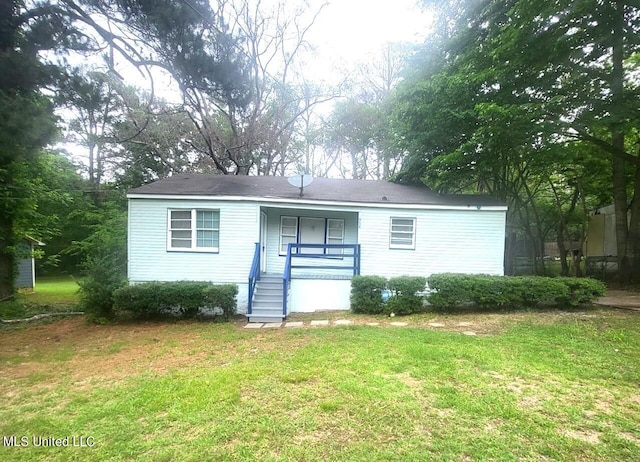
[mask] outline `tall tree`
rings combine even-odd
[[[194,127],[185,111],[159,98],[151,99],[149,94],[132,88],[125,88],[121,97],[127,114],[113,127],[113,136],[117,143],[109,152],[114,182],[123,189],[133,188],[169,176],[174,173],[197,170],[202,171],[216,171],[210,158],[193,149],[190,143],[194,136]]]
[[[344,177],[360,178],[387,179],[399,170],[403,153],[399,148],[395,134],[390,122],[391,108],[390,99],[393,92],[402,78],[402,69],[413,49],[407,43],[386,43],[381,47],[380,52],[369,61],[360,65],[357,73],[351,77],[350,86],[358,89],[357,93],[337,103],[329,119],[325,124],[326,138],[325,150],[329,151],[334,158],[334,164]]]
[[[295,157],[286,155],[293,146],[305,113],[309,108],[334,97],[308,85],[296,70],[302,53],[307,46],[306,37],[326,3],[311,11],[304,3],[270,3],[260,0],[240,0],[235,2],[219,2],[217,11],[226,21],[232,34],[242,38],[233,49],[247,64],[243,77],[250,87],[245,99],[239,100],[235,94],[219,95],[197,86],[190,85],[179,75],[174,75],[181,87],[185,109],[200,136],[192,140],[192,147],[210,157],[218,171],[225,174],[282,174]]]
[[[337,103],[327,125],[327,141],[324,147],[337,157],[336,167],[340,170],[342,176],[357,179],[375,179],[388,178],[392,170],[392,156],[388,155],[387,144],[391,137],[388,128],[387,117],[383,103],[374,104],[361,102],[353,99]],[[397,166],[397,160],[393,166]]]
[[[124,106],[118,90],[122,85],[114,76],[108,72],[96,70],[87,71],[83,69],[74,69],[69,74],[67,78],[62,81],[56,95],[56,102],[75,115],[67,117],[64,141],[80,147],[85,151],[85,157],[89,182],[97,199],[105,172],[105,157],[108,150],[108,144],[117,142],[112,131],[117,122],[122,119]]]
[[[131,0],[70,0],[31,2],[27,3],[17,0],[6,0],[0,4],[0,185],[0,299],[12,295],[15,271],[13,253],[18,238],[16,223],[34,201],[34,197],[23,197],[19,191],[28,191],[19,182],[24,181],[21,166],[53,138],[56,130],[50,101],[41,90],[54,89],[65,76],[61,70],[66,64],[65,56],[70,52],[106,53],[108,62],[113,65],[117,56],[142,70],[155,66],[183,76],[181,80],[239,102],[246,97],[241,60],[234,51],[234,39],[226,32],[223,19],[216,15],[206,0],[160,0],[152,2]]]
[[[535,158],[544,146],[562,145],[571,140],[589,143],[612,164],[611,189],[616,205],[619,268],[623,280],[640,279],[640,200],[635,199],[640,180],[629,183],[629,168],[637,178],[640,161],[627,137],[637,123],[638,87],[633,78],[638,67],[632,58],[640,49],[640,11],[634,2],[620,1],[603,2],[592,0],[541,2],[510,1],[504,2],[468,2],[466,11],[473,11],[472,15],[462,15],[455,34],[443,49],[440,72],[432,68],[427,76],[417,79],[413,90],[431,86],[437,79],[461,85],[468,95],[460,109],[448,104],[432,91],[433,101],[422,100],[420,107],[432,104],[445,106],[444,117],[453,112],[460,122],[455,143],[443,142],[444,153],[458,151],[464,154],[474,169],[474,159],[483,155],[501,158],[499,153],[514,149],[527,159]],[[428,167],[429,159],[438,154],[434,138],[423,133],[412,139],[414,149],[409,163],[420,178]],[[418,124],[416,116],[421,110],[408,109],[410,123]],[[630,207],[631,221],[627,224],[627,211]],[[629,185],[632,199],[626,197]]]
[[[28,194],[30,180],[26,166],[35,158],[41,147],[50,142],[55,134],[55,123],[50,102],[39,91],[40,87],[49,84],[53,79],[52,70],[40,62],[38,54],[43,48],[50,48],[57,37],[47,21],[30,18],[20,9],[18,1],[5,1],[0,4],[0,186],[0,285],[0,300],[12,295],[15,275],[15,248],[21,236],[17,227],[18,222],[28,216],[34,207],[33,197]],[[47,32],[52,32],[51,36],[47,38]]]

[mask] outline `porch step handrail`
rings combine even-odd
[[[252,313],[253,297],[255,289],[256,284],[260,279],[260,242],[255,243],[255,248],[254,255],[251,268],[249,275],[248,294],[248,314],[251,315]]]
[[[291,278],[291,265],[292,249],[293,243],[289,243],[287,247],[287,252],[284,269],[283,276],[283,293],[282,297],[283,309],[283,317],[287,317],[287,307],[289,287],[290,282]]]

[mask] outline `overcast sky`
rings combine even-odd
[[[308,39],[317,45],[320,50],[327,53],[333,53],[340,57],[353,58],[379,49],[384,42],[405,41],[422,41],[427,34],[431,22],[430,15],[417,7],[415,0],[333,0],[322,12]],[[322,3],[322,0],[312,0],[309,4]]]
[[[423,42],[429,31],[431,23],[431,15],[417,7],[417,0],[333,0],[322,12],[307,39],[316,48],[317,58],[312,62],[316,76],[342,70],[347,71],[358,63],[371,61],[372,56],[379,54],[384,44],[388,42],[407,42],[418,43]],[[323,0],[310,0],[310,6],[323,4]]]

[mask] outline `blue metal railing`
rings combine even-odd
[[[347,270],[352,271],[354,275],[360,275],[360,244],[303,244],[292,243],[288,244],[283,276],[283,316],[287,316],[287,303],[289,286],[291,279],[291,269],[318,269]],[[353,260],[351,265],[292,265],[292,258],[304,258],[333,260],[337,259],[352,258]],[[300,253],[300,249],[317,249],[322,250],[322,253],[313,254],[307,253]],[[332,249],[340,249],[344,252],[337,254],[326,253]],[[353,253],[345,253],[344,250],[353,250]],[[291,251],[295,248],[295,252]]]
[[[291,278],[291,260],[292,254],[291,249],[293,244],[289,243],[288,246],[283,275],[283,298],[282,296],[283,304],[283,316],[286,317],[287,315],[287,310],[288,296],[289,286]]]
[[[256,243],[255,248],[254,255],[249,276],[248,299],[248,315],[252,314],[252,301],[256,283],[260,280],[260,243]]]

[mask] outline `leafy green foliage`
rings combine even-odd
[[[16,244],[23,236],[23,225],[40,205],[41,194],[31,187],[45,172],[36,172],[24,167],[33,165],[37,154],[48,144],[54,142],[57,132],[51,94],[59,94],[64,104],[73,106],[81,112],[73,127],[81,136],[75,141],[86,146],[89,152],[89,174],[93,191],[99,190],[104,166],[104,154],[102,150],[117,116],[123,114],[122,104],[115,103],[110,80],[105,78],[105,72],[92,73],[86,81],[70,70],[68,53],[96,52],[108,48],[142,71],[156,65],[173,74],[183,88],[198,88],[234,103],[234,109],[240,110],[250,90],[244,74],[246,68],[243,55],[225,24],[221,12],[214,12],[209,2],[202,0],[186,2],[177,0],[137,1],[70,0],[63,2],[28,2],[9,0],[0,3],[0,171],[0,294],[1,299],[12,294],[15,270],[14,251]],[[96,203],[102,203],[102,197],[96,193]],[[114,57],[112,53],[109,64],[113,67]],[[143,129],[147,124],[143,121],[138,128]]]
[[[388,280],[381,276],[356,276],[352,279],[351,300],[351,310],[355,313],[373,314],[392,313],[400,315],[412,314],[421,310],[423,306],[423,297],[418,293],[424,291],[426,283],[426,278],[422,277],[405,276],[395,277]],[[382,293],[386,288],[392,294],[387,302],[383,301]]]
[[[115,291],[126,284],[127,259],[126,248],[126,214],[117,210],[107,211],[104,222],[96,226],[93,234],[79,244],[79,249],[84,256],[83,262],[84,278],[79,281],[80,289],[80,304],[90,318],[99,321],[105,318],[110,319],[114,317],[113,305],[114,301],[113,296]]]
[[[640,104],[640,88],[633,76],[638,71],[638,61],[633,58],[640,50],[639,6],[632,2],[600,2],[592,0],[546,2],[518,0],[497,2],[462,0],[439,3],[437,39],[426,44],[412,72],[398,88],[393,120],[408,155],[398,179],[405,181],[423,182],[442,192],[488,193],[506,201],[509,206],[507,225],[507,263],[514,261],[512,241],[529,241],[531,258],[536,257],[536,273],[545,274],[542,251],[544,241],[575,242],[575,248],[582,248],[589,211],[613,201],[618,204],[618,214],[623,222],[636,184],[640,184],[640,159],[637,154],[637,109]],[[626,249],[638,248],[638,244],[626,243],[628,225],[618,225],[619,258]],[[630,229],[629,240],[640,235],[637,229]],[[612,158],[619,167],[612,180]],[[640,219],[631,218],[631,227],[640,226]],[[640,215],[640,206],[629,215]],[[636,251],[630,260],[639,258]]]
[[[563,278],[559,280],[564,283],[568,290],[567,297],[558,299],[560,304],[562,304],[573,307],[590,303],[597,298],[604,296],[606,293],[606,287],[603,282],[595,279],[587,278]]]
[[[385,308],[385,312],[401,315],[407,315],[421,311],[423,307],[423,296],[419,293],[425,291],[426,281],[426,277],[408,276],[401,276],[389,279],[387,286],[392,293],[391,297],[388,301]]]
[[[180,281],[176,282],[151,282],[125,286],[116,290],[114,294],[114,309],[116,313],[121,314],[128,313],[137,318],[149,318],[172,313],[178,310],[182,317],[193,318],[203,309],[212,309],[219,308],[222,312],[224,318],[228,320],[236,311],[236,296],[238,292],[237,286],[232,284],[216,285],[208,282],[188,281]]]
[[[382,297],[382,292],[386,287],[387,280],[381,276],[363,276],[359,275],[352,278],[351,285],[351,295],[350,300],[351,310],[355,313],[360,313],[379,314],[384,312],[384,305]]]
[[[530,308],[541,304],[550,305],[569,306],[573,307],[590,303],[605,293],[605,287],[600,281],[580,278],[555,278],[524,276],[513,277],[505,276],[475,275],[447,273],[431,275],[427,280],[431,292],[427,298],[428,302],[437,309],[448,309],[472,305],[484,309],[500,308],[504,307],[513,308]]]
[[[118,0],[111,3],[112,10],[111,16],[123,14],[127,22],[136,30],[147,47],[152,50],[165,69],[170,71],[184,89],[200,88],[208,94],[231,100],[238,106],[243,105],[250,90],[244,68],[246,57],[241,53],[235,38],[229,33],[222,16],[213,10],[211,3],[206,0],[191,0],[187,2],[176,0],[138,1]]]
[[[389,108],[382,102],[363,102],[353,99],[336,104],[332,114],[327,135],[326,148],[344,157],[349,157],[352,165],[341,167],[352,170],[349,175],[353,178],[364,179],[371,176],[381,179],[386,179],[395,172],[395,168],[398,164],[398,150],[393,146],[394,132],[390,129],[389,116]]]
[[[34,219],[39,215],[38,201],[47,195],[47,191],[41,191],[38,168],[41,163],[40,147],[52,139],[55,131],[49,104],[42,97],[35,95],[29,97],[4,93],[0,88],[0,299],[13,293],[16,268],[14,255],[17,243],[35,228],[46,229],[43,223],[35,223]],[[0,56],[0,70],[3,63]],[[37,126],[31,131],[31,125]]]
[[[40,87],[53,83],[56,73],[53,68],[41,62],[39,52],[53,48],[63,41],[66,30],[59,22],[42,16],[33,11],[33,15],[24,15],[24,2],[14,1],[4,1],[0,6],[2,21],[0,31],[0,299],[13,294],[16,269],[14,253],[17,242],[24,237],[20,222],[25,222],[36,207],[36,196],[31,194],[33,179],[29,167],[36,159],[41,149],[53,140],[56,134],[55,119],[49,99],[40,92]],[[32,8],[38,12],[51,11],[50,5],[42,4]]]

